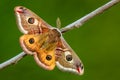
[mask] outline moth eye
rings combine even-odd
[[[72,59],[72,55],[67,55],[66,58],[67,61],[71,61]]]
[[[29,41],[30,44],[33,44],[35,42],[34,38],[30,38]]]
[[[35,19],[31,17],[29,18],[28,19],[28,23],[33,24],[35,21]]]
[[[52,58],[52,56],[51,55],[47,55],[46,58],[49,62]]]

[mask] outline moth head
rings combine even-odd
[[[57,66],[60,70],[70,72],[81,75],[84,73],[84,69],[83,65],[81,61],[77,55],[71,51],[64,51],[66,52],[62,52],[61,54],[57,59],[56,64]]]

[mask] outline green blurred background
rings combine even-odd
[[[75,51],[81,59],[83,61],[85,68],[85,74],[82,76],[80,76],[65,72],[62,72],[56,68],[52,71],[47,71],[37,66],[37,65],[34,61],[33,57],[29,56],[28,56],[24,58],[15,65],[10,66],[2,70],[0,70],[0,80],[119,80],[120,78],[120,25],[120,4],[114,6],[102,14],[97,16],[90,20],[86,23],[80,28],[72,30],[64,34],[64,36],[67,41],[70,45]],[[62,24],[63,27],[71,23],[92,11],[109,1],[110,0],[1,0],[0,3],[0,63],[1,63],[10,58],[18,54],[23,51],[21,50],[19,43],[19,38],[22,34],[19,31],[17,27],[14,12],[14,7],[17,6],[21,5],[26,7],[30,9],[40,16],[41,17],[52,26],[56,26],[56,21],[57,17],[60,17]]]

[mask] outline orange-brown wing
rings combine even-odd
[[[50,29],[51,29],[53,28],[49,25],[43,20],[38,16],[30,10],[22,6],[16,6],[18,7],[14,7],[16,8],[14,9],[17,21],[18,27],[22,33],[27,34],[39,34],[45,32],[46,32]]]
[[[55,43],[51,44],[49,41],[49,38],[48,33],[42,33],[44,34],[31,35],[27,34],[20,37],[20,42],[21,46],[23,49],[25,53],[33,55],[36,62],[39,66],[44,68],[45,69],[50,70],[54,69],[55,65],[55,48],[56,50],[55,46],[56,47]]]

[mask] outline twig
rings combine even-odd
[[[72,23],[61,29],[62,34],[63,33],[70,30],[74,28],[79,28],[80,27],[86,22],[95,16],[101,13],[102,13],[114,5],[120,2],[120,0],[112,0],[110,1],[104,5],[98,8],[92,12],[83,17]]]
[[[61,29],[62,34],[63,33],[77,27],[79,28],[81,26],[87,21],[97,15],[104,12],[104,11],[108,9],[114,5],[120,2],[120,0],[112,0],[110,1],[104,5],[100,7],[94,11],[83,17],[76,21],[71,24],[70,24],[65,27]],[[27,55],[23,52],[21,52],[21,53],[14,57],[0,64],[0,70],[12,64],[14,64],[20,60],[25,56]]]
[[[14,64],[18,62],[20,60],[25,56],[26,56],[26,53],[22,52],[21,53],[10,59],[0,64],[0,70],[12,64]]]

